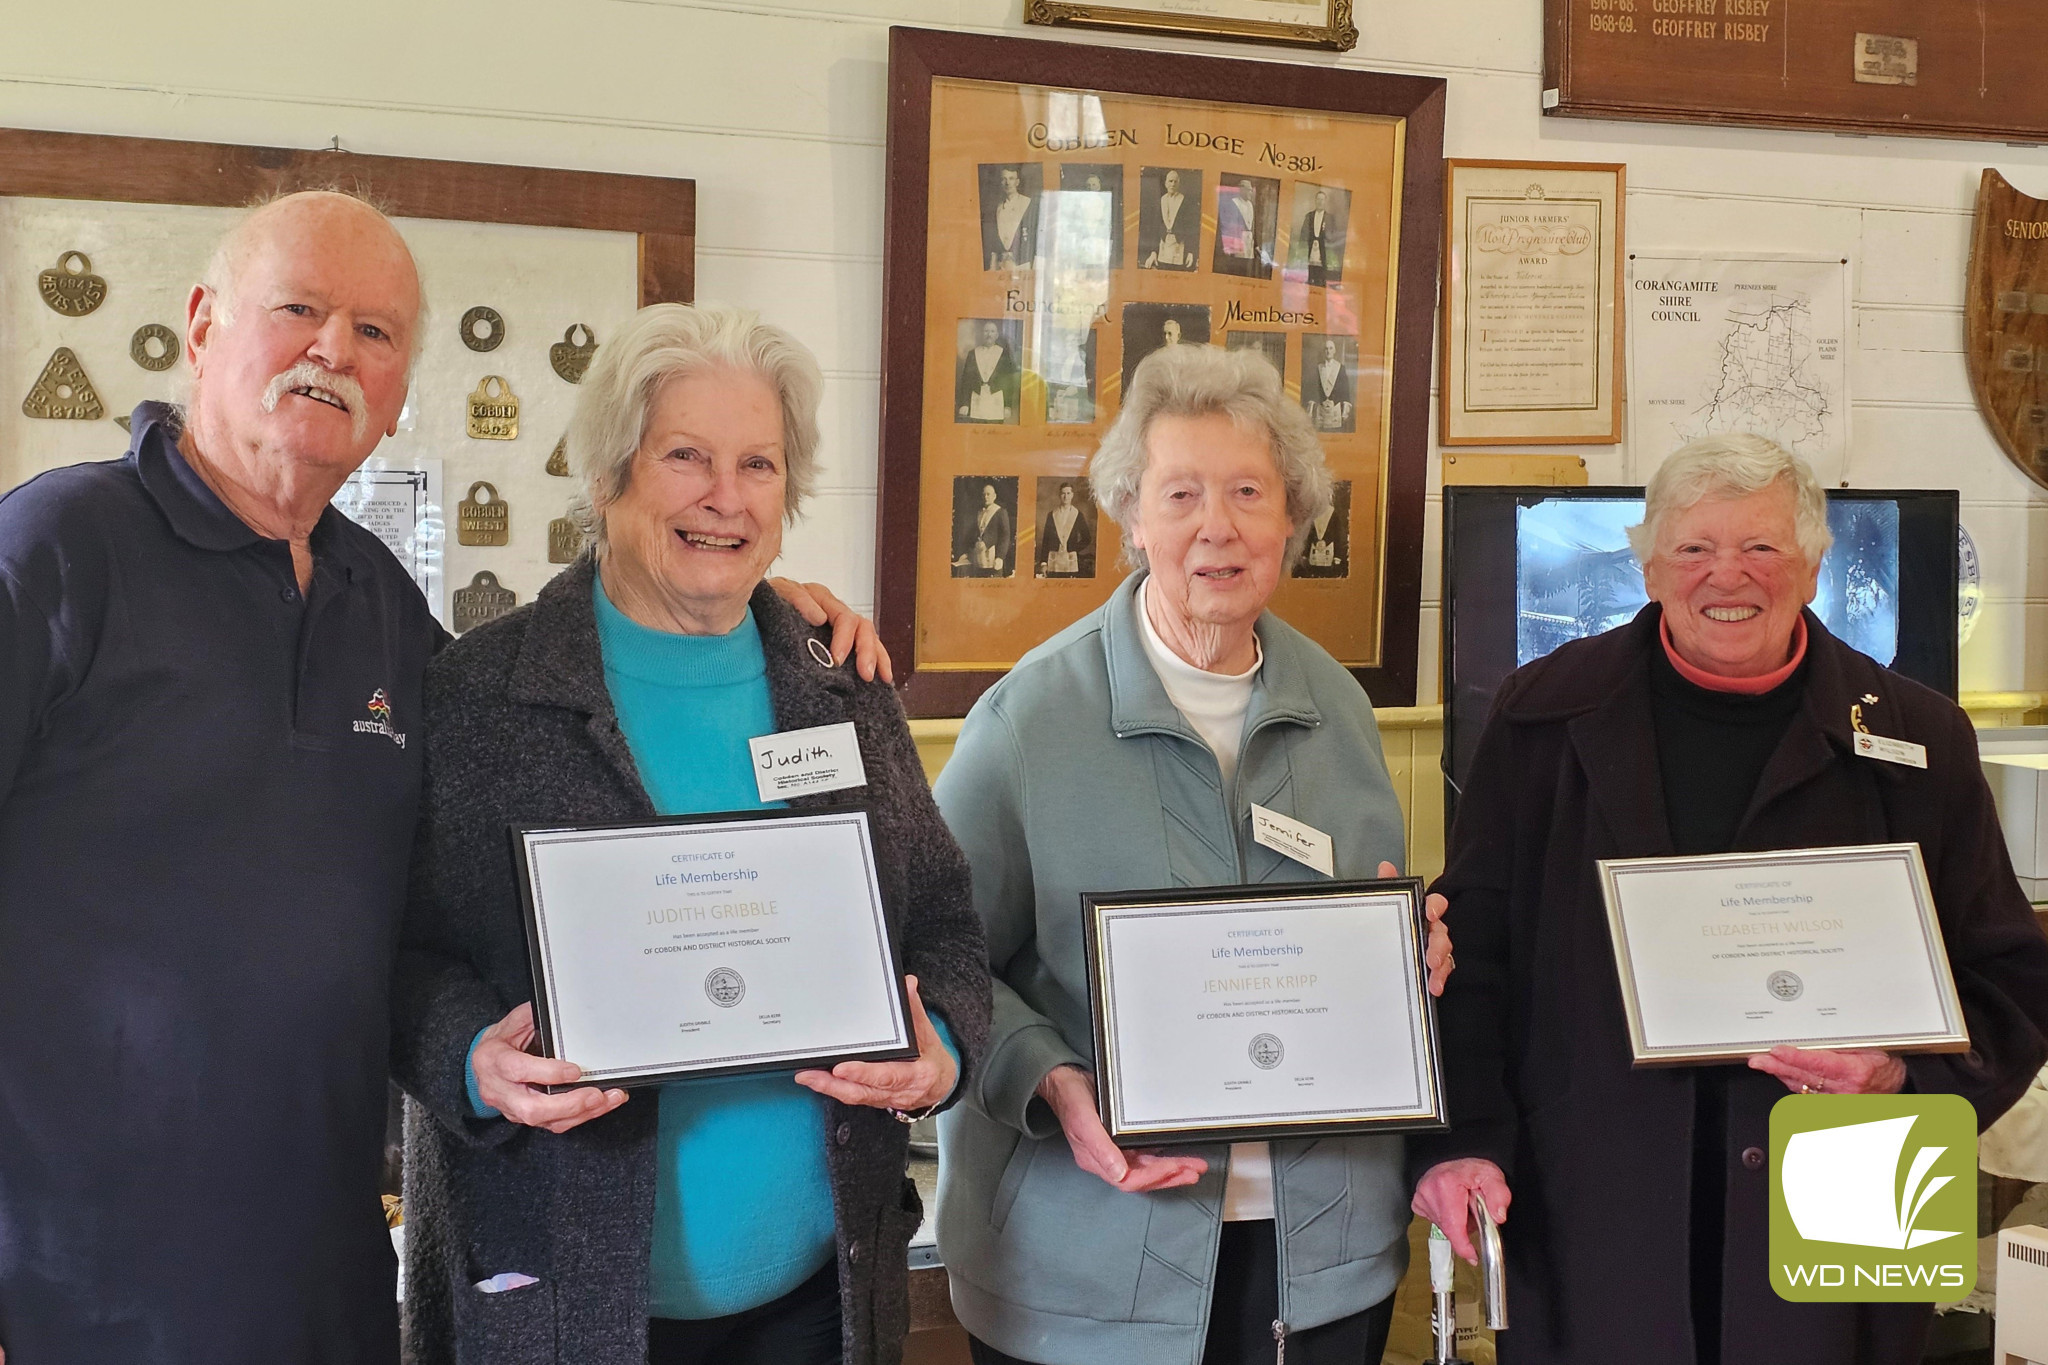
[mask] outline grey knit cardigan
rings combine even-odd
[[[513,824],[622,821],[654,815],[605,686],[592,597],[595,567],[587,556],[561,573],[529,604],[469,633],[440,653],[426,674],[426,780],[393,1003],[393,1072],[410,1096],[406,1134],[405,1356],[416,1365],[644,1365],[655,1175],[656,1094],[642,1090],[618,1110],[561,1135],[472,1116],[464,1069],[474,1034],[532,996],[531,974],[506,829]],[[925,1002],[946,1017],[968,1076],[983,1057],[991,1005],[983,933],[972,907],[968,865],[936,809],[898,701],[889,687],[816,662],[810,628],[763,584],[753,595],[778,729],[854,722],[868,788],[794,800],[796,807],[862,799],[871,810],[884,904]],[[844,1360],[850,1365],[898,1362],[908,1323],[906,1246],[922,1215],[917,1193],[906,1177],[906,1129],[886,1111],[828,1103],[827,1156],[836,1220]],[[476,1291],[475,1281],[509,1270],[540,1277],[538,1285],[495,1295]]]

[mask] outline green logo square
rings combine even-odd
[[[1794,1302],[1956,1301],[1969,1295],[1977,1280],[1976,1115],[1969,1102],[1952,1095],[1787,1095],[1775,1104],[1771,1117],[1770,1275],[1779,1297]]]

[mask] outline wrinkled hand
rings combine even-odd
[[[769,586],[808,623],[814,626],[830,624],[832,629],[831,654],[835,664],[843,663],[851,651],[855,656],[856,668],[862,680],[873,681],[878,675],[886,683],[894,683],[890,656],[880,640],[873,622],[855,612],[824,585],[815,583],[801,584],[786,578],[769,578]]]
[[[1767,1053],[1749,1057],[1749,1067],[1778,1077],[1790,1091],[1805,1093],[1856,1094],[1897,1094],[1908,1079],[1904,1062],[1885,1051],[1806,1049],[1780,1044]]]
[[[1419,1181],[1411,1204],[1412,1211],[1443,1230],[1455,1253],[1469,1263],[1477,1265],[1478,1255],[1470,1234],[1470,1194],[1477,1190],[1496,1224],[1505,1224],[1512,1197],[1503,1172],[1494,1162],[1481,1158],[1463,1158],[1434,1165]]]
[[[938,1035],[921,1001],[916,976],[905,977],[918,1056],[914,1060],[876,1063],[855,1061],[841,1062],[829,1072],[816,1069],[796,1072],[796,1083],[845,1104],[908,1111],[921,1110],[943,1102],[951,1094],[958,1077],[957,1063]]]
[[[482,1033],[469,1058],[476,1075],[480,1098],[509,1121],[561,1134],[616,1108],[627,1101],[627,1091],[590,1086],[552,1095],[536,1086],[572,1084],[582,1078],[581,1068],[568,1061],[534,1056],[526,1051],[536,1034],[531,1003],[523,1003]]]
[[[1057,1115],[1077,1165],[1121,1191],[1134,1193],[1175,1188],[1195,1183],[1208,1169],[1205,1159],[1191,1156],[1172,1156],[1152,1151],[1123,1151],[1111,1140],[1097,1113],[1094,1083],[1088,1074],[1076,1066],[1062,1065],[1049,1073],[1036,1090]]]
[[[1448,907],[1446,897],[1432,893],[1425,899],[1425,912],[1430,926],[1424,961],[1429,970],[1428,989],[1433,996],[1440,996],[1454,965],[1451,938],[1441,921]],[[1381,861],[1376,876],[1386,879],[1397,877],[1399,872],[1391,861]]]

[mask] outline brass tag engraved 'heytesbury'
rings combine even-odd
[[[548,529],[549,562],[559,564],[568,564],[575,560],[582,548],[582,535],[574,521],[567,517],[559,517],[550,521]]]
[[[164,324],[148,323],[137,329],[131,338],[130,355],[135,363],[146,370],[156,372],[167,370],[179,361],[181,347],[179,335]]]
[[[2048,203],[2016,191],[1995,169],[1985,169],[1978,194],[1966,296],[1966,362],[1978,407],[2010,461],[2038,484],[2048,488],[2048,367],[2048,315],[2036,306],[2048,289]]]
[[[458,539],[460,544],[474,546],[505,546],[509,538],[509,507],[492,484],[482,480],[472,484],[466,497],[458,505]],[[479,489],[487,493],[483,499],[478,498]]]
[[[545,472],[550,475],[560,477],[570,477],[566,454],[566,433],[557,443],[547,461],[545,467]]]
[[[72,317],[82,317],[95,311],[106,299],[108,286],[104,278],[92,273],[90,259],[80,252],[69,251],[59,258],[55,267],[42,271],[39,277],[39,292],[48,306],[61,314]]]
[[[490,306],[478,305],[466,311],[460,322],[460,335],[464,344],[474,352],[484,353],[496,350],[505,338],[505,325],[501,314]]]
[[[482,570],[476,574],[468,587],[456,589],[453,594],[453,612],[455,633],[460,634],[509,612],[517,603],[516,593],[500,585],[494,573]]]
[[[98,420],[106,415],[104,405],[76,356],[68,347],[58,347],[23,400],[22,411],[31,418],[72,420]]]
[[[561,378],[573,384],[580,383],[596,352],[597,344],[593,334],[587,326],[578,323],[570,326],[565,333],[564,340],[551,346],[550,359],[552,367]],[[575,340],[579,331],[583,337],[580,343]]]
[[[519,402],[504,378],[487,374],[467,401],[467,435],[473,439],[512,440],[518,437]],[[494,385],[497,393],[491,393]]]

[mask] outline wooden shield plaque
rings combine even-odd
[[[1995,168],[1983,172],[1977,204],[1966,303],[1967,364],[1977,402],[2008,457],[2035,482],[2048,488],[2048,202],[2019,193]]]

